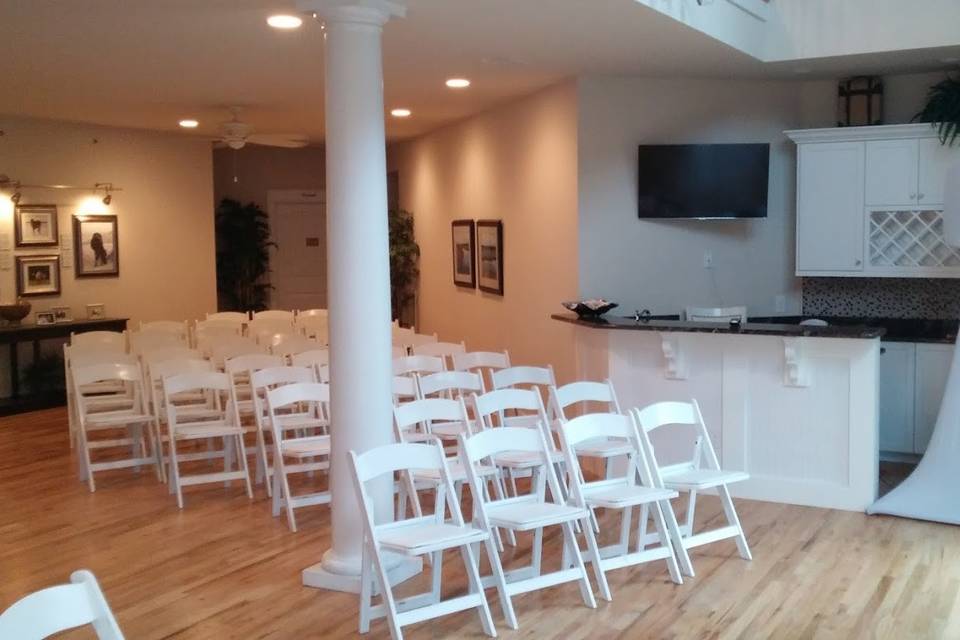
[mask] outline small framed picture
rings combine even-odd
[[[37,312],[35,316],[37,325],[49,325],[55,323],[55,317],[53,311],[45,311],[41,312]]]
[[[30,256],[16,256],[17,284],[17,295],[22,296],[34,296],[59,295],[61,291],[60,280],[60,259],[58,255],[30,255]]]
[[[96,319],[101,319],[106,317],[105,312],[105,305],[102,303],[92,303],[86,305],[86,309],[87,319],[93,320]]]
[[[20,205],[16,207],[14,220],[15,240],[16,247],[21,248],[57,246],[59,240],[57,218],[57,205],[50,204],[48,205]]]
[[[475,254],[476,256],[474,220],[454,220],[452,225],[453,271],[453,281],[456,286],[471,288],[476,288]]]
[[[54,315],[55,322],[59,323],[68,322],[72,322],[73,320],[71,308],[66,306],[51,307],[51,311]]]
[[[501,220],[480,220],[476,222],[478,253],[478,288],[483,291],[503,296],[504,290],[503,257],[503,225]]]
[[[119,275],[117,215],[78,215],[73,218],[73,234],[75,269],[77,277],[115,277]]]

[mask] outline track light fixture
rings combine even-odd
[[[22,196],[21,192],[18,190],[13,193],[13,195],[11,195],[10,199],[15,205],[19,204],[20,200],[21,200]]]
[[[104,189],[105,195],[102,199],[103,204],[107,206],[111,205],[112,199],[112,192],[114,188],[112,183],[95,183],[95,190]]]

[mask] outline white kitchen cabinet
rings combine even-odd
[[[916,347],[914,343],[894,342],[883,342],[881,347],[880,364],[880,386],[879,447],[881,451],[908,454],[914,453],[914,421],[915,417],[914,402]]]
[[[943,147],[929,123],[786,131],[786,135],[798,144],[796,274],[802,276],[881,277],[925,277],[960,278],[960,251],[945,242],[943,231],[943,205],[945,178],[949,166],[960,158],[960,146]]]
[[[918,139],[870,140],[865,143],[866,170],[865,175],[865,203],[870,206],[907,205],[912,207],[917,201],[918,185],[919,151]]]
[[[914,453],[922,454],[926,449],[935,425],[943,396],[953,354],[954,344],[927,344],[921,343],[916,345],[915,410]]]
[[[922,206],[942,205],[944,201],[944,191],[946,174],[951,162],[960,157],[960,153],[957,146],[949,147],[943,145],[938,138],[925,138],[919,140],[918,201]]]
[[[850,215],[851,211],[863,211],[864,144],[856,142],[801,144],[798,157],[798,184],[803,186],[801,191],[798,187],[797,246],[797,270],[805,272],[830,271],[859,271],[863,269],[864,219],[862,215]]]

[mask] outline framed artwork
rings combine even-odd
[[[36,325],[47,325],[54,324],[55,320],[54,313],[50,311],[45,311],[43,312],[37,312],[35,318],[36,316]]]
[[[478,250],[478,288],[483,291],[503,296],[504,290],[503,259],[503,225],[501,220],[478,220],[476,224],[476,230]]]
[[[57,212],[57,205],[18,205],[15,210],[14,222],[15,238],[16,247],[21,248],[57,246],[59,239],[58,235]]]
[[[92,303],[86,305],[87,319],[101,319],[106,317],[105,306],[103,303]]]
[[[59,255],[16,256],[17,284],[17,295],[22,296],[32,296],[59,295],[61,290],[60,283],[60,259]]]
[[[454,220],[452,225],[453,271],[453,281],[456,286],[471,288],[475,288],[477,280],[475,266],[476,260],[475,229],[473,220]]]
[[[73,217],[73,237],[76,277],[114,277],[119,276],[117,217],[113,215],[78,215]]]
[[[73,318],[71,308],[66,306],[56,306],[49,309],[54,315],[55,323],[72,322]]]

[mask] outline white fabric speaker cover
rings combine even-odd
[[[958,488],[960,469],[960,350],[955,347],[953,358],[936,424],[925,454],[917,467],[905,481],[866,510],[871,514],[886,514],[960,525],[960,492]],[[960,247],[960,160],[948,169],[945,185],[944,212],[944,233],[946,240],[951,246]]]

